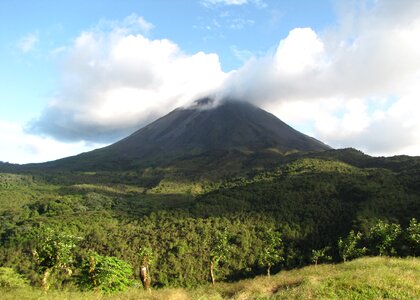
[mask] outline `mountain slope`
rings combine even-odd
[[[186,109],[177,109],[160,119],[134,133],[127,138],[113,145],[108,149],[116,149],[126,151],[133,155],[147,154],[146,148],[165,152],[196,150],[229,149],[236,149],[259,150],[273,147],[283,150],[292,150],[315,151],[330,149],[326,145],[295,130],[271,114],[248,103],[242,102],[227,102],[219,106],[209,109],[201,109],[200,106]]]
[[[179,108],[112,145],[73,157],[63,159],[37,166],[52,168],[76,169],[112,169],[116,167],[127,169],[160,165],[180,159],[184,160],[202,154],[219,157],[233,154],[240,155],[260,153],[268,151],[282,153],[290,151],[320,151],[332,148],[315,139],[298,132],[271,114],[246,102],[232,101],[225,102],[215,107],[208,107],[211,99],[203,99],[196,102],[195,106],[188,108]]]

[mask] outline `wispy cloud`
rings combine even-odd
[[[32,32],[34,33],[30,33],[21,38],[18,43],[17,46],[23,53],[27,53],[35,49],[39,42],[39,34],[36,32]]]
[[[225,5],[229,6],[234,5],[243,5],[248,3],[248,0],[202,0],[201,2],[204,6],[208,7],[218,5]]]
[[[120,31],[120,33],[129,34],[147,34],[154,28],[153,24],[145,20],[142,16],[138,16],[138,15],[134,13],[121,20],[112,20],[104,19],[100,20],[96,26],[95,26],[94,30],[99,31]]]
[[[239,6],[247,4],[253,4],[257,7],[259,8],[263,8],[267,7],[267,4],[262,0],[202,0],[201,2],[204,6],[208,7],[221,6]]]
[[[251,58],[255,57],[255,55],[252,51],[241,49],[234,45],[230,47],[230,48],[233,54],[237,59],[243,63],[250,60]]]
[[[54,58],[60,55],[61,54],[66,53],[64,52],[68,49],[67,48],[66,46],[62,46],[55,48],[50,51],[50,53],[51,57],[55,57]]]
[[[238,18],[234,18],[229,20],[229,28],[235,30],[241,30],[248,26],[253,26],[255,23],[255,21],[251,19]]]

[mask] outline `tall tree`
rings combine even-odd
[[[226,260],[230,253],[229,236],[225,229],[224,231],[217,231],[213,238],[211,242],[209,254],[210,258],[210,275],[212,284],[214,285],[216,280],[215,271],[219,265],[222,261]]]
[[[145,290],[150,290],[151,288],[151,282],[150,267],[153,262],[154,258],[153,257],[153,252],[151,248],[146,246],[142,247],[141,246],[138,256],[139,256],[140,264],[139,276],[143,286]]]

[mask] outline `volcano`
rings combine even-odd
[[[163,162],[167,163],[179,159],[184,160],[197,155],[235,153],[248,154],[263,153],[269,151],[283,154],[292,151],[320,151],[332,149],[325,144],[294,129],[270,113],[249,103],[241,101],[227,101],[215,106],[212,99],[206,98],[197,101],[190,107],[177,109],[135,132],[129,136],[109,146],[75,156],[43,164],[45,166],[56,166],[73,169],[104,169],[117,167],[130,168],[141,166],[157,165]]]

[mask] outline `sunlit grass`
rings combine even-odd
[[[80,191],[91,192],[89,191],[97,192],[101,192],[111,194],[117,194],[126,195],[132,193],[138,194],[143,192],[145,188],[133,186],[120,184],[112,186],[109,186],[97,184],[76,184],[71,186],[71,188],[75,189],[76,191]]]

